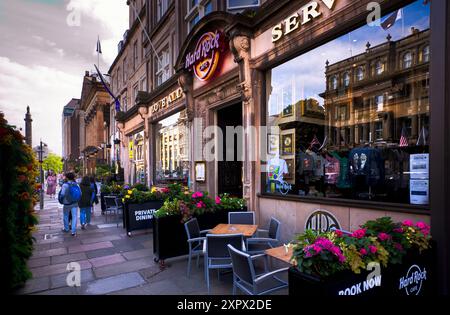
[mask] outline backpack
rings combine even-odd
[[[66,193],[63,197],[61,193],[62,189],[60,191],[58,197],[58,201],[62,204],[66,205],[70,205],[78,202],[81,198],[81,190],[77,183],[67,183],[69,187],[66,189]]]

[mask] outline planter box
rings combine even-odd
[[[129,236],[132,231],[154,228],[153,227],[154,212],[158,210],[163,205],[163,201],[152,201],[141,204],[124,204],[124,226]]]
[[[387,268],[381,267],[381,272],[380,276],[371,277],[372,271],[363,271],[358,275],[350,271],[346,271],[332,276],[326,279],[321,279],[318,277],[299,272],[297,268],[291,267],[288,272],[289,282],[289,295],[318,296],[358,295],[363,296],[379,296],[434,295],[436,291],[435,280],[435,250],[428,250],[421,253],[414,253],[405,256],[402,265],[391,265]]]
[[[153,240],[154,260],[157,261],[188,254],[189,250],[187,242],[187,235],[184,227],[184,223],[181,222],[182,218],[181,216],[166,216],[168,217],[154,218],[153,223]],[[201,230],[211,229],[221,223],[228,223],[228,213],[231,211],[225,210],[223,211],[219,211],[212,213],[206,213],[196,217],[198,221]],[[235,210],[239,212],[244,210]]]

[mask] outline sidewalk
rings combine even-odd
[[[34,235],[36,239],[34,254],[28,263],[33,276],[17,293],[22,294],[66,295],[71,294],[130,294],[137,295],[144,294],[203,295],[208,294],[204,278],[202,262],[198,268],[193,264],[191,278],[186,277],[187,259],[183,257],[166,261],[167,268],[161,271],[159,265],[153,261],[153,243],[151,230],[140,234],[134,233],[132,237],[128,237],[120,224],[118,229],[115,224],[105,224],[105,217],[101,214],[100,205],[97,205],[92,220],[92,225],[81,231],[78,220],[78,234],[74,237],[61,231],[62,225],[62,207],[56,199],[45,198],[45,210],[37,210],[39,217],[39,224]],[[217,279],[216,273],[211,272],[211,294],[228,295],[232,293],[232,273],[226,274]],[[69,273],[67,269],[70,262],[77,262],[81,268],[81,287],[69,287],[65,281]]]

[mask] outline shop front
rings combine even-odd
[[[230,45],[230,38],[226,31],[226,27],[232,23],[234,16],[223,12],[215,12],[199,22],[191,31],[181,49],[176,65],[176,70],[179,76],[179,82],[186,96],[187,111],[192,147],[189,158],[190,164],[190,189],[208,191],[211,196],[227,193],[233,196],[250,198],[249,190],[244,189],[244,185],[251,186],[251,181],[244,174],[245,135],[241,132],[246,116],[240,85],[240,72]]]
[[[448,261],[448,233],[444,230],[448,222],[448,184],[443,178],[450,173],[445,161],[449,138],[444,125],[450,118],[445,106],[448,101],[448,50],[449,34],[440,30],[449,28],[449,5],[444,1],[384,1],[379,2],[335,0],[331,1],[277,1],[266,3],[253,17],[213,13],[201,20],[190,33],[181,49],[176,65],[180,85],[185,93],[187,116],[191,137],[190,168],[191,189],[208,191],[212,196],[225,192],[243,195],[249,208],[256,211],[258,224],[265,226],[273,215],[282,222],[282,241],[289,241],[309,227],[322,230],[332,227],[353,231],[368,220],[388,216],[395,221],[411,220],[431,223],[433,235],[437,240],[439,272],[445,278],[440,284],[441,293],[445,291],[449,282],[445,265]],[[243,132],[238,134],[236,126],[242,126]],[[434,26],[440,31],[431,33]],[[220,141],[234,138],[233,142]]]

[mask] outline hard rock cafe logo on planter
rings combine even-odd
[[[412,265],[409,269],[405,277],[402,277],[399,281],[399,290],[405,289],[407,295],[419,295],[422,288],[422,283],[427,280],[427,273],[425,268],[421,269],[418,265]]]
[[[211,32],[207,32],[201,36],[197,43],[195,50],[186,55],[185,68],[190,70],[193,69],[195,76],[201,81],[207,81],[212,77],[218,66],[220,59],[221,51],[224,47],[223,43],[224,37],[222,32],[216,31],[215,33]]]

